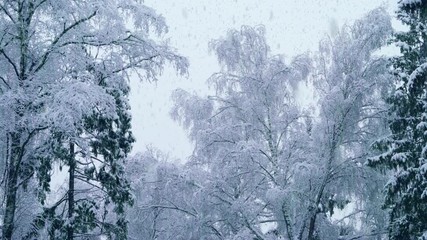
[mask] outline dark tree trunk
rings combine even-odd
[[[334,124],[334,129],[332,134],[331,145],[329,151],[329,157],[327,163],[324,177],[322,181],[313,206],[310,207],[309,212],[311,215],[309,222],[308,234],[307,239],[310,240],[314,240],[314,235],[316,228],[316,219],[319,212],[318,206],[321,202],[326,187],[331,176],[332,164],[335,158],[335,154],[337,147],[339,144],[339,139],[341,138],[342,130],[342,125],[336,126]]]
[[[286,202],[283,202],[282,205],[282,212],[286,228],[286,231],[289,239],[293,239],[293,233],[292,226],[289,214],[287,209]]]
[[[74,177],[75,172],[75,168],[74,149],[74,144],[70,142],[70,148],[69,169],[69,180],[68,201],[68,218],[70,221],[73,217],[74,209],[74,181],[75,175]],[[67,240],[73,240],[74,230],[74,229],[73,225],[71,220],[67,228]]]
[[[6,160],[7,166],[7,175],[5,191],[6,202],[5,209],[5,213],[3,218],[3,222],[2,235],[4,240],[11,240],[14,230],[14,218],[16,207],[17,190],[18,178],[18,171],[17,167],[19,164],[22,157],[22,153],[20,143],[20,135],[15,133],[10,135],[11,146],[10,147],[11,150],[10,154]]]
[[[315,225],[317,214],[313,214],[313,215],[310,219],[308,231],[308,240],[312,240],[314,239]]]
[[[5,192],[6,203],[5,212],[3,219],[2,238],[5,240],[11,240],[14,232],[14,224],[16,208],[19,174],[20,166],[24,153],[25,143],[21,145],[22,129],[16,129],[15,132],[10,133],[10,153],[6,159],[7,167],[6,165],[7,170]],[[27,78],[27,70],[29,35],[29,28],[31,21],[31,13],[34,6],[30,0],[29,2],[22,2],[22,6],[18,8],[19,37],[20,45],[20,52],[19,69],[17,73],[19,87],[22,88],[24,83]],[[21,103],[15,110],[20,118],[24,115],[22,107],[23,107]],[[26,142],[30,140],[31,136],[29,136]]]

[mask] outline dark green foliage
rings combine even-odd
[[[380,156],[370,159],[369,164],[374,167],[384,170],[392,170],[392,175],[386,187],[386,194],[385,207],[390,209],[390,222],[389,231],[390,239],[417,239],[423,236],[427,237],[427,92],[427,28],[427,1],[399,1],[398,19],[409,27],[409,31],[396,33],[393,41],[400,47],[401,56],[392,59],[392,70],[396,80],[396,89],[388,101],[391,106],[389,111],[391,135],[375,144],[376,148],[384,153]]]
[[[129,113],[129,106],[127,101],[128,89],[109,89],[107,85],[100,82],[101,87],[106,87],[106,91],[114,97],[116,118],[106,117],[102,112],[94,110],[93,114],[85,118],[83,126],[79,131],[79,136],[88,135],[92,136],[87,143],[89,151],[82,151],[70,155],[67,142],[74,141],[64,133],[53,132],[48,144],[49,148],[44,151],[50,153],[36,159],[39,161],[37,172],[37,176],[40,188],[37,190],[40,202],[45,205],[46,193],[50,191],[50,175],[54,161],[66,166],[70,165],[69,158],[74,159],[76,176],[74,180],[83,190],[96,185],[96,193],[88,192],[83,195],[75,194],[75,200],[73,219],[69,219],[64,210],[68,200],[66,196],[57,202],[52,207],[46,208],[33,222],[31,229],[27,235],[27,239],[38,236],[41,229],[46,229],[52,239],[66,239],[67,223],[72,225],[74,234],[102,234],[113,239],[126,239],[127,231],[127,225],[124,214],[125,207],[133,202],[129,183],[124,176],[123,162],[131,148],[134,138],[131,132],[131,117]],[[100,204],[104,206],[104,213],[99,209]],[[98,202],[100,197],[103,202]],[[114,218],[110,214],[114,212]],[[107,210],[113,207],[112,211]]]
[[[94,114],[91,118],[87,118],[85,122],[86,131],[97,137],[90,142],[91,150],[94,157],[102,156],[104,162],[96,174],[94,167],[85,168],[85,172],[87,177],[97,181],[104,187],[112,201],[116,206],[116,213],[124,213],[124,203],[131,203],[130,185],[124,177],[123,160],[131,150],[131,144],[135,141],[130,129],[131,127],[131,118],[129,113],[129,109],[127,101],[128,89],[121,92],[115,89],[107,92],[114,96],[116,105],[116,111],[118,115],[118,119],[111,119],[105,118],[98,114]]]

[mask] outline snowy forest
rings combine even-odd
[[[391,14],[383,5],[368,11],[359,19],[336,26],[318,42],[310,42],[316,51],[303,51],[292,57],[272,52],[265,25],[244,25],[224,32],[208,42],[199,43],[217,60],[219,69],[198,65],[197,59],[192,62],[166,39],[168,19],[141,0],[0,0],[0,215],[1,239],[48,240],[105,240],[109,239],[156,240],[325,240],[427,240],[427,0],[394,0],[398,10]],[[186,159],[177,159],[153,145],[135,151],[130,95],[136,82],[146,85],[156,84],[166,69],[173,69],[175,76],[189,78],[191,65],[208,69],[210,77],[201,80],[210,87],[209,95],[178,87],[170,96],[156,96],[171,99],[170,116],[186,133],[193,152]],[[395,30],[393,22],[401,24],[403,30]],[[396,50],[394,54],[384,54],[389,47]]]

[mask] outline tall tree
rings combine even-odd
[[[309,182],[299,188],[306,192],[306,198],[300,201],[306,203],[306,216],[301,219],[298,239],[319,239],[336,237],[333,232],[339,230],[335,227],[330,229],[331,220],[327,218],[326,213],[330,215],[335,211],[350,202],[362,203],[354,207],[355,212],[360,212],[364,215],[367,203],[364,198],[370,193],[366,186],[381,180],[377,175],[364,165],[369,152],[368,147],[374,139],[383,134],[386,128],[382,127],[385,117],[385,105],[382,99],[389,75],[386,68],[387,58],[374,55],[385,44],[392,31],[390,17],[384,9],[380,8],[371,11],[351,25],[344,25],[334,36],[321,40],[312,82],[319,100],[317,104],[319,115],[314,118],[310,144],[312,150],[311,159],[307,163],[311,172],[307,178]],[[383,233],[382,229],[376,229],[377,226],[364,226],[370,228],[369,232]],[[338,233],[342,235],[362,234],[353,230],[346,233]]]
[[[84,211],[88,209],[72,203],[78,201],[73,190],[74,180],[84,178],[87,184],[91,183],[105,192],[109,200],[117,204],[116,212],[123,212],[120,193],[127,192],[126,184],[120,176],[122,171],[120,164],[129,149],[132,137],[129,131],[129,118],[127,96],[129,75],[134,69],[142,79],[154,79],[167,61],[171,62],[180,73],[185,73],[187,65],[186,60],[177,55],[165,45],[156,43],[148,37],[151,32],[160,35],[167,31],[164,19],[151,9],[134,0],[83,1],[33,0],[5,0],[0,3],[0,89],[1,134],[6,138],[5,170],[5,202],[3,218],[2,237],[10,240],[13,236],[18,190],[28,182],[33,176],[37,176],[40,186],[40,200],[44,200],[46,191],[50,190],[50,176],[53,162],[68,166],[70,170],[70,192],[63,201],[68,201],[70,217],[76,215],[78,210]],[[69,217],[65,224],[72,226],[74,218]],[[72,229],[68,227],[69,238],[73,238]],[[101,185],[90,182],[93,180],[99,181]],[[63,219],[53,223],[63,223]],[[97,158],[101,163],[95,164]]]
[[[247,238],[267,239],[261,228],[262,223],[276,222],[281,233],[291,232],[292,225],[288,220],[290,198],[276,199],[272,196],[285,196],[289,189],[296,166],[306,155],[302,147],[307,136],[304,125],[304,113],[300,111],[295,100],[295,91],[299,80],[305,77],[310,62],[303,55],[296,58],[288,66],[282,56],[272,56],[265,38],[265,29],[261,26],[256,28],[244,26],[239,30],[230,30],[226,37],[212,42],[211,47],[217,55],[223,71],[212,75],[208,82],[214,87],[216,94],[207,98],[192,95],[182,90],[177,90],[174,94],[175,106],[171,114],[189,129],[190,137],[195,143],[194,156],[188,164],[207,170],[208,180],[204,189],[207,201],[211,206],[209,215],[211,224],[219,234],[218,238]]]
[[[389,99],[390,107],[389,114],[391,135],[377,142],[374,146],[383,153],[370,159],[370,165],[382,170],[391,170],[391,175],[386,187],[386,194],[385,207],[390,209],[389,239],[427,239],[427,206],[426,202],[427,192],[427,176],[426,172],[427,162],[427,68],[427,0],[401,0],[398,7],[397,16],[400,21],[409,28],[407,31],[395,33],[394,43],[400,48],[401,55],[392,59],[392,73],[394,74],[395,88]]]
[[[203,98],[178,89],[174,94],[175,105],[171,114],[189,130],[190,137],[195,143],[195,151],[188,164],[206,170],[206,182],[198,180],[205,194],[205,200],[211,205],[209,214],[210,220],[218,233],[217,238],[267,239],[271,238],[304,239],[329,239],[341,237],[352,237],[383,234],[380,223],[364,232],[357,231],[354,224],[343,226],[342,222],[352,219],[382,222],[382,213],[372,215],[365,197],[377,190],[366,186],[380,183],[383,179],[363,164],[369,153],[367,146],[379,135],[383,134],[386,128],[380,128],[384,118],[384,103],[381,99],[388,77],[385,58],[375,54],[386,42],[391,33],[390,18],[384,9],[375,9],[350,26],[344,26],[336,35],[321,42],[319,53],[314,61],[313,86],[319,100],[311,114],[303,111],[295,100],[299,82],[310,67],[310,62],[304,57],[299,56],[287,66],[280,56],[271,56],[264,35],[264,29],[244,26],[241,30],[230,30],[225,38],[213,41],[211,45],[223,67],[221,72],[212,75],[209,81],[216,91],[214,96]],[[338,209],[343,209],[348,202],[356,202],[354,212],[336,225],[331,217]],[[273,224],[271,231],[264,230]]]

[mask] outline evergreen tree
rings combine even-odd
[[[390,239],[427,239],[427,233],[427,98],[427,0],[400,0],[397,16],[401,22],[409,27],[408,31],[395,33],[394,41],[400,49],[401,55],[392,59],[392,69],[396,82],[396,87],[389,99],[390,107],[389,114],[390,120],[389,125],[391,132],[389,136],[377,142],[374,146],[382,152],[382,154],[369,160],[370,165],[382,170],[391,170],[392,174],[386,186],[386,192],[385,207],[390,209],[390,220],[389,231]]]
[[[75,138],[70,139],[62,132],[51,129],[52,138],[48,138],[49,143],[44,143],[51,147],[49,157],[38,158],[45,165],[38,170],[38,179],[47,187],[40,190],[39,197],[44,201],[46,191],[49,191],[49,182],[47,177],[55,159],[60,161],[64,165],[68,167],[68,189],[57,202],[46,208],[35,220],[25,239],[40,235],[40,230],[46,228],[50,239],[73,239],[77,236],[90,236],[105,235],[115,239],[126,239],[127,233],[127,225],[124,216],[125,205],[133,202],[130,191],[130,186],[124,175],[123,163],[125,158],[130,151],[134,139],[131,129],[128,99],[129,88],[126,84],[123,88],[112,88],[107,85],[106,78],[97,73],[99,80],[98,84],[105,89],[115,100],[115,110],[118,116],[112,117],[106,116],[102,111],[94,110],[92,115],[85,118],[81,127],[78,132],[81,139]],[[109,207],[111,202],[115,208]],[[114,217],[109,212],[115,213]],[[68,211],[60,211],[65,208]]]
[[[49,232],[51,239],[63,239],[65,230],[67,238],[88,237],[85,233],[96,234],[105,234],[109,232],[120,232],[120,239],[125,228],[124,218],[107,219],[100,209],[96,211],[96,205],[102,207],[114,202],[115,209],[105,206],[105,212],[116,212],[119,216],[123,211],[123,204],[130,201],[129,185],[122,176],[122,162],[129,150],[133,139],[130,131],[128,107],[129,77],[133,70],[142,79],[155,80],[166,63],[171,63],[179,73],[186,73],[188,62],[178,55],[163,42],[158,43],[149,37],[154,33],[159,41],[167,28],[163,17],[137,0],[95,0],[91,1],[71,0],[5,0],[0,3],[0,133],[5,154],[1,154],[5,167],[4,192],[5,198],[2,215],[2,239],[12,239],[16,237],[16,214],[20,198],[18,192],[37,176],[39,198],[46,209],[35,221],[31,232],[45,226],[53,230]],[[69,183],[67,194],[56,203],[45,202],[46,193],[50,191],[51,170],[56,163],[69,168]],[[85,187],[85,192],[76,189]],[[88,185],[94,190],[88,192]],[[109,225],[116,220],[115,226]],[[66,218],[61,212],[67,212]],[[100,230],[94,233],[95,228]]]

